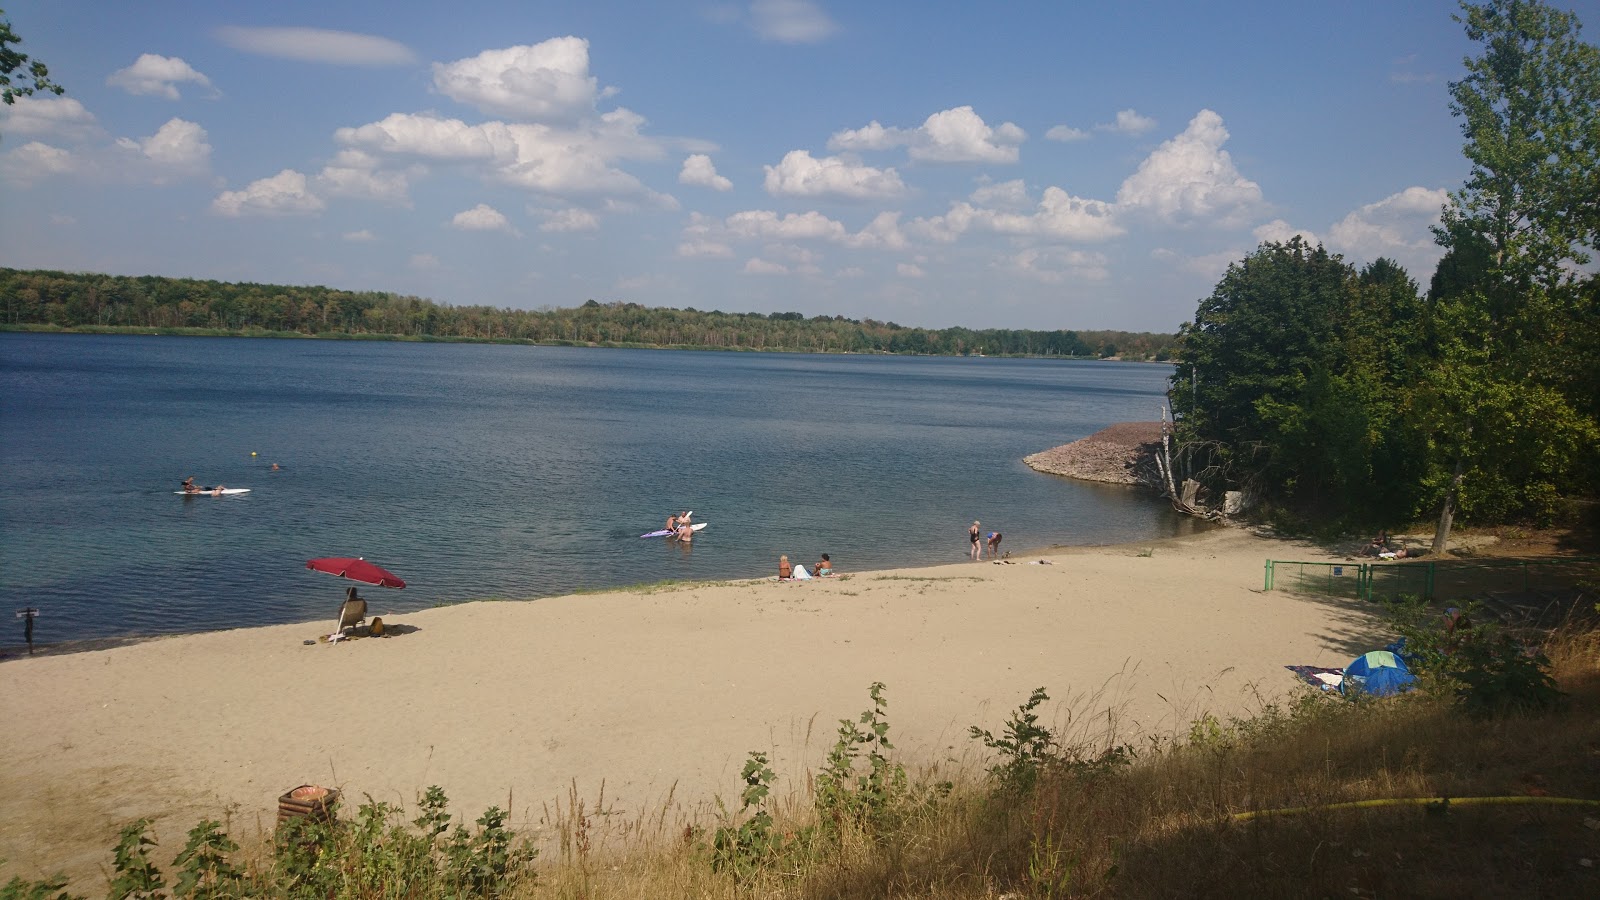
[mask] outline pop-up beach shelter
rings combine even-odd
[[[1408,669],[1404,661],[1394,652],[1384,650],[1369,652],[1357,658],[1345,667],[1341,690],[1348,694],[1365,693],[1381,697],[1391,696],[1412,689],[1417,679]]]

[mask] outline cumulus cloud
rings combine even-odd
[[[1099,241],[1122,235],[1125,230],[1117,221],[1117,211],[1113,205],[1102,201],[1077,197],[1057,187],[1046,188],[1041,199],[1030,212],[1018,212],[981,207],[963,201],[953,204],[945,215],[915,220],[911,226],[916,233],[936,241],[951,242],[969,231],[981,231],[1014,236],[1035,236],[1074,241]]]
[[[1017,276],[1049,284],[1061,284],[1071,279],[1078,280],[1099,281],[1109,277],[1108,260],[1104,254],[1063,248],[1028,248],[998,260],[997,268]]]
[[[500,231],[515,234],[516,230],[502,213],[490,206],[481,203],[470,209],[455,214],[450,223],[451,228],[466,231]]]
[[[1306,243],[1314,246],[1322,241],[1315,233],[1308,230],[1295,228],[1282,219],[1276,219],[1256,227],[1252,233],[1258,244],[1267,242],[1286,243],[1298,235],[1302,237]]]
[[[764,39],[784,43],[815,43],[826,39],[838,31],[839,27],[816,3],[809,0],[754,0],[750,6],[751,23],[757,34]]]
[[[759,258],[749,258],[742,270],[745,274],[772,275],[789,274],[789,269],[784,265]]]
[[[207,132],[198,124],[174,117],[166,123],[152,136],[139,140],[122,138],[117,141],[117,147],[137,154],[147,161],[167,171],[172,175],[199,175],[208,171],[212,147],[206,142]]]
[[[439,92],[489,114],[520,120],[572,119],[592,111],[598,91],[597,81],[589,72],[588,40],[568,35],[535,44],[485,51],[474,57],[433,65],[434,83]]]
[[[290,169],[286,169],[271,177],[258,180],[239,191],[224,191],[213,201],[212,208],[216,213],[231,217],[263,215],[267,216],[308,214],[318,212],[325,208],[325,202],[309,191],[306,175]]]
[[[906,146],[911,160],[947,163],[1015,163],[1019,157],[1017,146],[1026,139],[1026,133],[1010,121],[992,129],[969,105],[933,113],[918,128],[906,129],[885,126],[874,120],[861,129],[841,131],[833,135],[828,142],[829,149],[855,151],[885,150],[898,146]]]
[[[336,65],[377,66],[407,65],[415,61],[415,54],[403,44],[389,39],[365,34],[301,27],[265,27],[223,26],[214,32],[222,43],[235,49],[263,56]]]
[[[913,263],[909,263],[901,262],[896,265],[897,274],[903,277],[910,278],[922,278],[926,276],[925,271],[919,266]]]
[[[706,187],[719,191],[730,191],[733,186],[731,180],[718,174],[710,157],[704,154],[694,154],[685,159],[677,181],[683,184]]]
[[[1064,124],[1052,126],[1045,134],[1045,139],[1061,142],[1073,142],[1085,140],[1091,137],[1090,132],[1080,129],[1071,127]]]
[[[380,168],[381,160],[357,149],[347,149],[340,152],[317,176],[317,187],[328,195],[375,200],[409,208],[409,174],[399,171],[385,171]]]
[[[853,199],[876,199],[900,197],[907,191],[894,168],[880,169],[863,165],[852,159],[840,156],[813,158],[807,150],[789,151],[777,166],[765,166],[765,188],[770,194],[792,196],[830,196]]]
[[[79,161],[67,150],[33,140],[8,152],[1,158],[3,165],[0,169],[8,180],[25,184],[48,178],[73,174],[79,169]]]
[[[1236,222],[1263,202],[1259,185],[1241,176],[1223,146],[1229,135],[1219,114],[1207,109],[1199,112],[1181,134],[1165,142],[1148,156],[1118,190],[1117,204],[1126,210],[1142,212],[1170,224],[1182,224],[1203,220],[1213,220],[1225,223]]]
[[[545,221],[540,225],[539,230],[543,232],[568,232],[593,231],[599,229],[599,218],[592,211],[576,208],[568,208],[549,213]]]
[[[1449,201],[1448,193],[1441,189],[1430,189],[1414,186],[1351,212],[1329,229],[1328,246],[1348,256],[1368,261],[1381,257],[1392,257],[1412,271],[1422,271],[1435,265],[1442,254],[1435,242],[1430,227],[1440,221],[1441,210]]]
[[[999,183],[985,184],[974,190],[969,198],[975,205],[1016,210],[1025,209],[1033,203],[1028,195],[1023,181],[1019,179]]]
[[[0,132],[9,135],[31,135],[56,136],[72,140],[83,140],[101,134],[94,116],[78,101],[69,97],[40,96],[18,96],[12,106],[0,106],[0,122],[4,123]]]
[[[184,83],[192,83],[208,90],[213,96],[217,94],[209,79],[180,58],[147,53],[141,55],[131,66],[118,70],[106,79],[107,85],[120,88],[132,95],[161,97],[171,100],[178,100],[181,96],[178,85]]]
[[[682,240],[675,251],[678,256],[688,258],[702,257],[709,258],[731,258],[735,255],[731,247],[724,243],[702,239]]]
[[[341,144],[374,153],[478,166],[485,178],[550,194],[628,194],[641,196],[659,206],[671,208],[676,201],[648,190],[638,179],[613,164],[624,158],[652,158],[660,155],[660,145],[639,135],[642,119],[626,110],[619,110],[566,129],[540,124],[510,124],[496,120],[472,126],[460,120],[427,115],[395,113],[376,123],[336,130],[335,139]]]
[[[1157,123],[1154,119],[1138,114],[1133,108],[1117,112],[1114,122],[1096,125],[1095,129],[1101,131],[1136,136],[1147,132],[1155,127]]]

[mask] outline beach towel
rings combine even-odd
[[[796,580],[808,580],[813,577],[802,564],[796,564],[793,568],[793,578]]]
[[[1304,665],[1287,665],[1285,667],[1313,686],[1325,691],[1339,690],[1343,682],[1343,668],[1327,668]]]

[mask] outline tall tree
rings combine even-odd
[[[13,105],[17,96],[28,96],[38,91],[46,91],[59,95],[64,93],[64,88],[50,81],[47,66],[41,61],[30,61],[28,56],[13,48],[23,42],[15,33],[9,21],[4,18],[4,10],[0,8],[0,97],[6,105]]]
[[[1536,0],[1491,0],[1464,4],[1458,20],[1482,54],[1465,59],[1466,77],[1450,85],[1453,113],[1460,117],[1471,171],[1464,187],[1453,195],[1435,235],[1447,251],[1429,294],[1436,360],[1423,382],[1418,411],[1433,423],[1433,487],[1441,497],[1434,552],[1444,552],[1458,506],[1501,517],[1517,512],[1547,512],[1596,429],[1594,419],[1573,404],[1573,390],[1584,383],[1582,367],[1599,362],[1574,351],[1573,329],[1591,318],[1592,292],[1581,290],[1575,273],[1590,259],[1600,228],[1600,52],[1580,39],[1578,17]]]

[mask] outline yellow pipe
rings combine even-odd
[[[1407,805],[1433,806],[1443,808],[1454,805],[1501,804],[1532,804],[1600,806],[1600,800],[1573,798],[1533,796],[1500,796],[1496,797],[1462,797],[1394,798],[1345,802],[1325,805],[1250,811],[1232,814],[1232,820],[1242,821],[1265,816],[1301,814],[1306,812]]]

